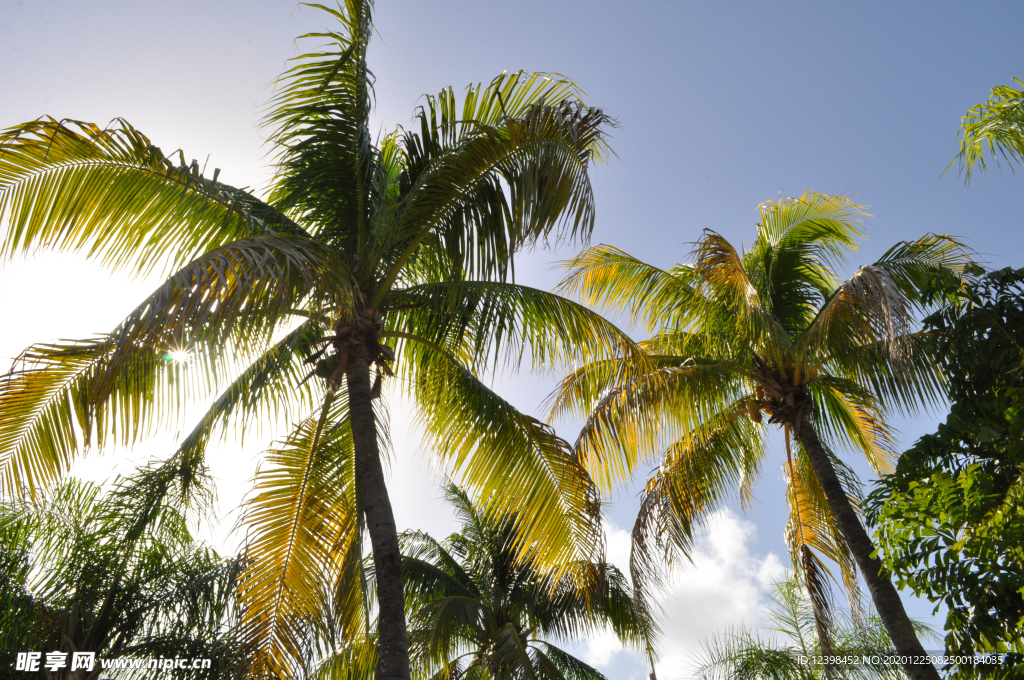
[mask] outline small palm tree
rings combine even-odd
[[[826,655],[816,634],[815,611],[798,578],[791,578],[777,584],[769,596],[771,601],[767,614],[766,628],[777,636],[765,638],[750,630],[742,628],[705,640],[702,653],[686,676],[698,680],[816,680],[827,673],[821,658]],[[868,611],[865,617],[841,615],[834,628],[834,643],[829,653],[853,663],[833,664],[833,668],[852,680],[901,680],[908,676],[896,665],[887,663],[896,653],[881,621],[874,612]],[[918,635],[936,637],[934,631],[923,624],[913,622]]]
[[[745,501],[764,461],[768,423],[784,428],[790,519],[786,534],[795,568],[801,572],[814,603],[822,646],[829,647],[829,589],[823,557],[837,562],[852,602],[856,600],[857,568],[863,574],[882,620],[901,655],[921,657],[924,653],[894,587],[883,573],[855,507],[859,493],[856,477],[834,453],[841,444],[862,452],[879,473],[889,470],[895,455],[885,415],[890,408],[907,412],[942,399],[942,377],[921,333],[912,332],[913,315],[932,304],[926,292],[933,277],[957,277],[968,259],[960,245],[948,237],[931,235],[895,246],[873,264],[861,267],[843,283],[833,269],[861,236],[860,208],[846,198],[806,193],[800,198],[762,204],[755,242],[741,254],[719,234],[708,230],[695,246],[695,262],[663,271],[610,246],[591,247],[572,260],[562,288],[592,304],[625,311],[656,334],[642,344],[647,357],[590,362],[565,378],[554,397],[552,416],[580,412],[588,417],[576,446],[598,484],[607,490],[629,479],[639,464],[658,460],[659,466],[647,483],[633,534],[632,570],[639,596],[657,576],[664,562],[689,549],[694,528],[736,487]],[[907,666],[911,678],[937,678],[932,665]]]
[[[403,565],[414,665],[417,676],[453,680],[471,678],[502,680],[529,678],[605,680],[603,674],[554,644],[560,640],[579,640],[594,632],[611,629],[623,643],[645,650],[655,630],[634,605],[630,588],[623,575],[610,563],[575,562],[561,576],[543,572],[537,563],[520,559],[515,517],[501,516],[473,502],[465,491],[451,484],[445,493],[464,525],[461,531],[440,542],[420,531],[403,534]]]
[[[450,89],[424,99],[411,130],[399,129],[374,140],[370,130],[373,78],[365,60],[372,29],[369,0],[346,0],[333,14],[340,28],[308,36],[327,44],[299,58],[282,77],[266,118],[277,171],[265,200],[208,176],[181,152],[167,155],[123,119],[106,130],[87,123],[46,118],[9,128],[0,135],[0,218],[10,224],[0,250],[5,257],[43,247],[86,253],[106,264],[142,273],[170,266],[177,271],[114,330],[96,339],[32,346],[0,384],[0,491],[10,494],[41,489],[59,479],[82,449],[127,443],[176,423],[186,401],[215,399],[198,424],[183,439],[174,459],[182,469],[201,470],[208,441],[224,426],[278,418],[297,423],[295,431],[270,452],[247,508],[248,552],[239,590],[249,643],[257,650],[254,673],[301,675],[308,630],[358,550],[364,527],[372,543],[380,617],[378,679],[409,678],[399,543],[381,458],[390,443],[381,385],[398,371],[438,456],[449,460],[468,488],[504,511],[518,511],[524,551],[550,565],[591,552],[598,520],[594,490],[571,448],[542,423],[519,412],[479,381],[480,372],[507,359],[517,366],[526,354],[534,364],[593,360],[592,347],[627,352],[630,340],[582,306],[509,281],[515,251],[551,240],[585,238],[593,228],[594,202],[587,169],[606,152],[605,134],[612,121],[598,109],[585,107],[573,82],[546,74],[500,76],[487,87],[470,87],[460,102]]]
[[[186,525],[186,516],[200,489],[167,466],[144,469],[130,477],[117,480],[110,491],[72,479],[37,500],[0,501],[0,649],[66,653],[65,667],[53,676],[89,680],[100,677],[102,667],[97,659],[179,657],[211,659],[210,668],[180,670],[186,677],[215,678],[241,667],[244,658],[229,635],[234,587],[239,568],[237,560],[220,558],[212,549],[193,539]],[[70,652],[95,653],[93,668],[72,669]],[[131,675],[131,669],[103,674]]]

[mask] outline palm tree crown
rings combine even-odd
[[[214,397],[209,410],[183,440],[173,459],[184,478],[201,471],[209,439],[225,427],[278,416],[297,425],[268,455],[246,509],[247,555],[239,589],[249,643],[257,653],[254,673],[301,675],[308,657],[301,642],[360,549],[363,528],[369,533],[377,570],[381,680],[409,677],[398,540],[380,458],[389,441],[381,383],[398,372],[401,386],[416,403],[429,440],[473,493],[481,493],[499,511],[517,511],[523,553],[550,566],[590,553],[598,518],[595,492],[571,447],[542,423],[519,412],[479,381],[480,370],[528,355],[534,364],[591,360],[629,351],[630,340],[583,306],[509,281],[513,252],[550,239],[586,238],[593,226],[594,204],[587,168],[606,153],[605,132],[614,123],[599,109],[586,107],[572,81],[546,74],[500,76],[487,87],[469,87],[460,102],[450,89],[424,99],[412,127],[373,138],[369,129],[373,79],[365,60],[371,32],[371,2],[348,0],[331,13],[340,28],[306,37],[326,44],[302,57],[281,78],[266,119],[277,170],[265,200],[206,175],[180,152],[167,155],[123,119],[107,130],[87,123],[46,118],[10,128],[0,136],[0,217],[10,224],[0,250],[7,256],[43,247],[83,252],[113,266],[145,273],[171,266],[172,275],[113,331],[95,339],[32,346],[0,383],[0,488],[4,493],[35,492],[61,477],[81,449],[127,443],[177,423],[184,402]]]
[[[642,619],[632,600],[630,588],[621,572],[608,563],[577,562],[570,568],[577,573],[551,579],[533,563],[519,559],[515,546],[517,539],[513,518],[497,516],[471,501],[464,492],[452,484],[446,493],[464,523],[461,531],[440,542],[421,532],[405,534],[403,570],[411,614],[410,622],[413,657],[424,676],[454,680],[458,678],[548,678],[555,680],[570,678],[603,680],[604,675],[555,645],[555,641],[580,639],[589,633],[609,628],[625,643],[644,649],[652,634],[651,623]]]
[[[795,567],[802,573],[817,609],[820,636],[827,649],[830,624],[825,558],[837,563],[851,600],[856,600],[858,566],[864,574],[884,620],[900,603],[890,583],[880,584],[871,545],[855,511],[859,489],[854,473],[834,454],[841,446],[861,451],[879,474],[890,469],[894,453],[885,415],[890,409],[911,410],[941,399],[942,378],[921,334],[912,331],[913,316],[933,302],[927,294],[932,277],[959,276],[967,258],[955,239],[932,235],[894,246],[873,264],[860,267],[849,279],[840,282],[835,269],[863,234],[858,219],[865,213],[847,198],[807,193],[800,198],[762,204],[755,242],[742,254],[716,232],[707,231],[694,247],[694,262],[662,271],[610,246],[591,247],[572,260],[561,288],[591,304],[624,311],[655,334],[641,344],[646,356],[590,362],[567,376],[553,398],[553,417],[569,412],[588,415],[576,447],[595,479],[605,490],[628,479],[641,463],[660,463],[646,484],[633,534],[633,574],[639,595],[655,581],[666,558],[670,564],[689,549],[694,529],[735,488],[745,502],[765,459],[766,424],[781,424],[786,435],[789,518],[786,534]],[[918,643],[910,627],[890,632],[897,646]],[[875,591],[888,585],[885,603]]]

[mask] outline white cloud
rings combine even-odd
[[[658,666],[659,677],[666,679],[679,677],[700,647],[701,641],[710,635],[738,625],[755,627],[761,622],[765,594],[772,584],[783,577],[785,569],[774,552],[761,557],[752,552],[752,545],[756,540],[756,527],[752,522],[740,518],[728,510],[721,510],[712,518],[708,530],[698,543],[694,555],[694,564],[676,578],[665,601],[666,619],[663,630],[663,645]]]
[[[657,665],[658,678],[665,680],[680,678],[699,651],[701,641],[712,634],[740,625],[756,627],[761,623],[766,593],[773,583],[784,576],[785,569],[775,553],[760,555],[754,552],[756,529],[755,524],[726,509],[714,514],[705,533],[697,540],[693,554],[693,563],[676,575],[662,601],[664,609],[662,642]],[[577,650],[587,662],[606,671],[612,664],[619,670],[626,666],[637,678],[646,676],[646,660],[622,647],[610,632],[592,637]],[[606,536],[609,561],[628,572],[629,532],[610,524]]]

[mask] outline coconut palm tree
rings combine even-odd
[[[662,271],[608,245],[588,249],[572,260],[560,289],[593,304],[624,312],[655,334],[641,345],[649,356],[641,363],[631,357],[587,363],[566,377],[553,397],[552,418],[571,412],[588,416],[575,447],[601,488],[608,489],[629,479],[641,463],[659,463],[646,485],[633,533],[632,571],[639,596],[654,583],[662,563],[688,551],[694,529],[735,488],[746,501],[763,462],[769,423],[784,429],[790,518],[786,533],[794,566],[801,572],[816,606],[819,635],[826,650],[829,637],[829,589],[825,557],[837,563],[852,601],[856,599],[857,569],[863,574],[880,616],[901,655],[921,657],[923,652],[897,593],[872,554],[874,548],[858,516],[856,475],[835,455],[841,445],[861,451],[879,474],[890,469],[895,453],[885,415],[892,409],[908,412],[941,400],[942,378],[921,334],[913,332],[914,315],[932,304],[926,291],[933,276],[958,277],[968,258],[955,239],[933,235],[897,245],[841,283],[835,270],[862,234],[858,220],[864,213],[847,198],[806,193],[801,197],[762,204],[756,238],[748,252],[739,252],[719,234],[708,230],[696,244],[693,262]],[[911,678],[937,678],[931,665],[906,666]]]
[[[960,132],[961,150],[954,162],[958,161],[965,174],[965,182],[969,183],[972,172],[977,168],[987,175],[988,169],[985,160],[986,152],[997,162],[1001,156],[1012,169],[1015,162],[1024,166],[1024,81],[1014,78],[1019,89],[1009,86],[994,87],[988,101],[971,108],[963,118]]]
[[[612,630],[622,642],[646,650],[655,631],[651,621],[643,618],[634,604],[627,580],[614,566],[606,563],[576,562],[561,576],[539,569],[537,563],[520,559],[515,517],[501,516],[473,501],[465,491],[452,484],[446,488],[446,499],[454,506],[464,527],[441,542],[422,532],[403,533],[403,565],[410,630],[414,676],[450,680],[465,678],[504,680],[528,678],[605,680],[600,672],[555,644],[559,640],[577,640],[603,630]],[[325,660],[320,669],[321,677],[366,677],[373,646],[372,634],[363,648],[351,645]]]
[[[177,468],[165,465],[143,469],[126,478],[118,478],[106,493],[96,485],[72,479],[33,500],[25,498],[0,502],[0,645],[3,649],[43,653],[39,670],[50,652],[63,652],[62,666],[49,676],[85,680],[106,676],[130,677],[133,669],[105,670],[102,662],[131,656],[137,659],[187,657],[211,660],[207,668],[184,668],[177,671],[190,678],[216,678],[237,670],[245,660],[229,634],[235,580],[239,571],[238,560],[222,558],[193,537],[186,524],[202,489],[180,475]],[[73,652],[94,654],[79,667],[73,668]],[[144,667],[133,675],[153,674]]]
[[[818,680],[826,671],[820,661],[825,654],[817,637],[814,609],[798,578],[790,578],[777,584],[769,595],[770,602],[764,627],[776,635],[766,638],[746,628],[735,629],[707,639],[702,644],[702,653],[686,677],[702,680]],[[848,613],[840,615],[835,628],[835,643],[831,653],[857,662],[842,665],[843,676],[854,680],[901,680],[907,677],[899,667],[885,661],[896,654],[880,620],[870,609],[861,619]],[[915,621],[915,628],[921,636],[937,637],[932,629]],[[856,612],[864,606],[860,602],[851,612]]]
[[[297,428],[271,450],[247,507],[248,549],[240,594],[257,673],[302,673],[304,627],[322,613],[324,591],[365,526],[376,564],[380,625],[378,679],[409,678],[399,545],[382,465],[389,438],[381,384],[399,371],[399,385],[413,398],[433,449],[468,486],[498,508],[519,511],[523,550],[549,565],[590,552],[597,520],[594,490],[569,446],[540,422],[517,411],[478,379],[487,367],[596,359],[593,347],[627,353],[629,340],[585,307],[509,281],[515,251],[551,240],[585,238],[592,230],[595,206],[587,169],[606,152],[605,134],[612,121],[600,110],[583,106],[577,86],[560,76],[518,73],[468,88],[461,102],[450,89],[424,99],[412,127],[373,138],[370,129],[373,78],[365,58],[372,32],[370,1],[349,0],[331,13],[340,27],[306,37],[323,44],[299,58],[281,78],[265,119],[277,170],[265,199],[221,182],[219,168],[209,177],[180,151],[168,155],[123,119],[104,129],[88,123],[44,118],[8,129],[0,137],[0,218],[10,225],[0,251],[5,257],[43,247],[84,253],[108,265],[137,272],[173,271],[169,278],[113,331],[94,339],[32,346],[0,384],[0,483],[6,493],[39,490],[59,479],[81,449],[128,443],[177,423],[185,403],[217,396],[174,456],[183,469],[200,470],[210,437],[226,426],[285,419]]]

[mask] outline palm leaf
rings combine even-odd
[[[692,550],[695,531],[730,494],[741,490],[744,479],[756,477],[765,453],[763,439],[752,421],[745,417],[742,407],[735,407],[695,429],[667,449],[661,466],[647,482],[641,497],[641,505],[632,531],[631,570],[638,609],[643,617],[654,619],[652,597],[663,586],[666,572],[677,566]]]
[[[1024,135],[1021,130],[1024,125],[1024,83],[1015,77],[1014,82],[1021,86],[1018,90],[1010,86],[995,86],[988,101],[971,108],[963,118],[961,130],[961,145],[958,157],[961,169],[965,171],[965,183],[969,183],[970,177],[975,167],[980,167],[981,171],[987,174],[988,170],[985,160],[986,151],[997,161],[1001,156],[1012,169],[1014,161],[1021,163],[1024,159]]]
[[[649,265],[612,246],[602,244],[583,251],[562,266],[570,271],[557,288],[558,293],[579,297],[586,305],[606,307],[616,312],[628,311],[632,323],[643,322],[650,331],[663,328],[681,328],[686,326],[692,314],[692,304],[699,294],[694,288],[695,276],[691,267],[682,267],[670,272]]]
[[[509,515],[519,512],[519,550],[551,568],[566,564],[571,559],[589,555],[595,545],[597,502],[596,493],[585,471],[567,443],[544,424],[520,412],[489,389],[467,369],[449,355],[421,350],[417,367],[417,382],[411,387],[426,431],[439,455],[452,464],[455,473],[485,502],[490,512]]]
[[[320,415],[304,420],[286,440],[268,453],[255,478],[252,497],[246,502],[241,523],[248,528],[244,570],[241,576],[238,595],[242,616],[241,636],[252,652],[257,674],[303,673],[317,634],[314,626],[325,617],[325,603],[330,602],[333,585],[343,572],[349,551],[359,549],[359,523],[355,485],[351,427],[342,417],[348,404],[340,397],[332,404],[329,399]]]
[[[209,250],[237,239],[278,232],[304,234],[295,224],[248,193],[217,182],[218,169],[211,180],[204,177],[195,161],[186,166],[183,153],[179,152],[180,164],[173,163],[144,135],[120,118],[113,128],[101,129],[94,124],[45,118],[4,130],[0,135],[0,220],[8,221],[9,229],[0,250],[5,256],[39,247],[78,251],[96,257],[107,266],[129,268],[142,275],[164,265],[175,268]]]

